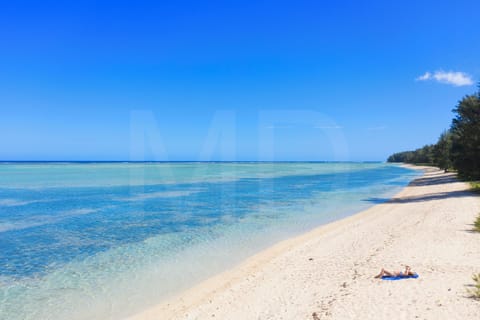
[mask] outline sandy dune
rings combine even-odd
[[[424,176],[416,180],[388,202],[380,204],[349,218],[323,226],[299,237],[282,242],[248,259],[241,265],[206,281],[173,299],[137,315],[133,319],[347,319],[480,319],[480,302],[469,298],[466,290],[472,283],[471,276],[473,272],[480,272],[480,234],[471,232],[472,223],[480,210],[480,199],[469,192],[467,184],[455,180],[453,175],[433,169],[427,169]],[[372,278],[382,267],[399,270],[406,263],[420,274],[420,278],[397,281],[384,281]]]

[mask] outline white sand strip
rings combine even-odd
[[[155,306],[131,318],[137,320],[158,319],[318,319],[480,319],[480,302],[467,297],[467,285],[472,284],[471,274],[480,271],[480,234],[471,232],[473,221],[480,211],[480,198],[469,192],[467,184],[455,180],[454,176],[431,168],[426,170],[426,174],[404,189],[389,202],[380,204],[353,216],[318,228],[304,235],[284,241],[248,259],[240,265],[214,277],[159,305]],[[395,281],[385,281],[372,278],[382,268],[398,270],[407,263],[420,274],[420,278]]]

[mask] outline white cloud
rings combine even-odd
[[[416,78],[417,81],[423,81],[431,79],[432,75],[430,72],[426,72],[425,74]]]
[[[439,70],[433,73],[428,72],[416,78],[417,81],[422,81],[433,80],[442,83],[450,84],[456,86],[465,86],[472,85],[474,82],[470,75],[463,72],[455,72],[451,71],[447,72]]]

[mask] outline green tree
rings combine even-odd
[[[446,173],[450,167],[451,168],[453,164],[451,159],[452,139],[452,135],[449,131],[445,130],[440,136],[437,142],[433,148],[433,154],[434,162],[439,168],[444,169]]]
[[[403,152],[395,153],[388,157],[387,162],[400,162],[416,164],[425,164],[429,165],[434,164],[434,145],[425,145],[424,147],[417,149],[413,151],[407,151]]]
[[[480,179],[480,91],[475,94],[464,97],[453,111],[457,114],[452,121],[451,131],[452,133],[452,157],[454,165],[462,177],[469,179]]]

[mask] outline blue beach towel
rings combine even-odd
[[[384,276],[383,275],[382,280],[398,280],[414,278],[418,278],[420,276],[417,274],[413,274],[415,275],[405,276]]]

